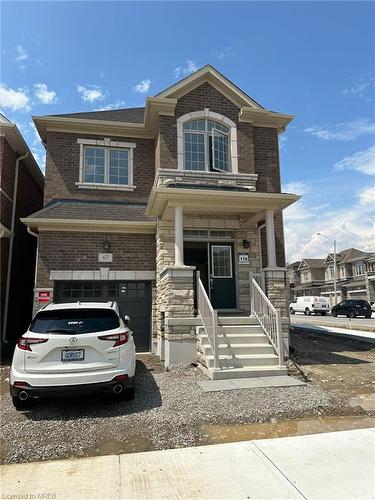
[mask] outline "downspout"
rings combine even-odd
[[[19,163],[24,160],[29,156],[29,152],[26,152],[26,154],[17,158],[15,165],[15,175],[14,179],[13,200],[11,222],[11,227],[10,229],[11,233],[9,247],[8,265],[6,287],[5,296],[4,315],[3,326],[2,339],[3,343],[7,344],[6,334],[8,319],[9,300],[10,290],[11,277],[13,250],[14,236],[14,232],[15,226],[18,184],[19,168]]]

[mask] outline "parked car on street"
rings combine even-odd
[[[116,302],[99,303],[78,302],[76,303],[50,304],[36,313],[26,333],[19,339],[15,348],[10,375],[10,390],[14,406],[18,409],[24,409],[32,399],[49,396],[79,394],[88,394],[98,392],[111,392],[124,399],[133,399],[135,391],[134,386],[136,358],[132,333],[128,326],[130,319],[126,316],[122,319]]]
[[[306,315],[317,314],[325,315],[330,309],[329,301],[326,297],[316,296],[302,296],[296,298],[289,306],[289,310],[291,314],[295,314],[296,312],[300,312]]]
[[[332,307],[331,315],[335,317],[339,315],[344,315],[351,318],[354,318],[358,316],[363,316],[367,318],[371,318],[372,311],[370,305],[367,301],[363,300],[343,300],[338,304]]]

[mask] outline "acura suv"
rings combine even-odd
[[[344,315],[351,318],[354,318],[358,316],[364,316],[367,318],[371,318],[372,312],[370,304],[366,300],[352,299],[347,300],[343,300],[338,304],[332,307],[331,312],[332,316]]]
[[[19,339],[15,348],[10,375],[10,390],[14,406],[18,409],[25,409],[31,399],[56,395],[87,394],[98,392],[111,392],[124,399],[133,399],[135,391],[134,387],[135,371],[135,348],[132,333],[128,326],[130,320],[126,315],[123,320],[116,302],[100,303],[79,302],[62,304],[50,304],[38,311],[34,317],[27,332]]]

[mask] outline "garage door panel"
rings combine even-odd
[[[131,322],[129,326],[133,332],[134,341],[138,352],[146,352],[150,350],[151,338],[151,312],[152,308],[151,299],[151,283],[146,281],[129,281],[125,282],[105,281],[61,281],[55,282],[54,301],[58,303],[67,302],[85,301],[90,302],[98,302],[115,301],[118,303],[122,317],[126,315],[130,317]]]

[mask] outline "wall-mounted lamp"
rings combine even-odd
[[[103,243],[103,248],[105,252],[109,252],[111,248],[110,242],[108,240],[104,240]]]
[[[250,248],[250,241],[246,239],[244,239],[242,243],[243,244],[243,248],[246,249]]]

